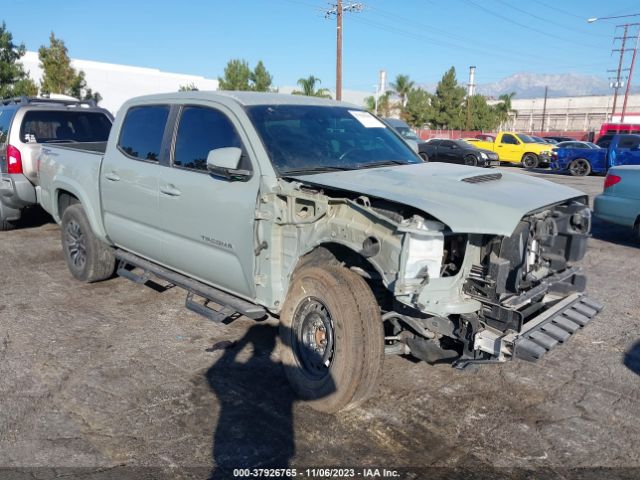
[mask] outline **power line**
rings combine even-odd
[[[562,28],[567,28],[567,26],[544,17],[535,14],[515,6],[511,4],[504,0],[496,0],[500,3],[512,9],[542,21],[550,24],[558,26]],[[584,30],[579,30],[575,28],[572,28],[572,33],[578,33],[592,37],[594,37],[593,32],[588,32]]]
[[[545,36],[572,43],[577,44],[581,46],[588,46],[600,49],[601,45],[587,44],[580,42],[576,42],[563,37],[558,36],[545,31],[530,26],[516,21],[508,17],[496,12],[476,3],[472,0],[464,0],[469,4],[491,15],[495,16],[504,20],[512,24],[517,25],[521,27]]]
[[[531,0],[551,10],[576,18],[578,18],[584,21],[584,17],[567,11],[548,4],[542,1],[538,0]]]

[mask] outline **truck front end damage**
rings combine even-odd
[[[482,232],[482,227],[452,229],[438,213],[428,211],[416,202],[412,205],[395,202],[393,196],[371,196],[359,189],[355,192],[309,181],[281,182],[277,201],[265,200],[264,209],[280,205],[280,210],[263,215],[262,235],[276,248],[269,249],[268,262],[261,262],[265,275],[274,276],[276,268],[282,272],[283,283],[279,292],[271,292],[273,300],[283,293],[299,262],[311,259],[321,248],[325,254],[321,261],[340,262],[365,278],[378,300],[385,327],[385,349],[387,354],[409,354],[429,362],[452,361],[460,368],[472,363],[494,363],[516,358],[534,362],[553,348],[567,341],[571,335],[583,327],[603,308],[584,294],[586,278],[574,264],[584,257],[591,224],[590,211],[583,197],[574,196],[529,211],[520,217],[510,234],[498,234],[498,227],[486,227],[493,232]]]

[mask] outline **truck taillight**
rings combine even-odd
[[[608,174],[605,178],[604,185],[604,189],[606,189],[620,182],[621,181],[621,177],[617,175],[612,174]]]
[[[7,173],[12,174],[23,173],[22,160],[20,151],[15,147],[10,144],[7,148]]]

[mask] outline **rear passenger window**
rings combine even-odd
[[[156,106],[143,106],[130,108],[127,113],[124,121],[121,130],[118,146],[123,152],[132,157],[143,160],[154,161],[159,161],[162,142],[169,113],[169,106],[164,105]]]
[[[185,107],[181,113],[175,147],[173,165],[180,167],[207,172],[206,160],[209,152],[215,149],[227,147],[235,147],[242,148],[240,139],[233,125],[226,115],[219,111],[202,107]]]

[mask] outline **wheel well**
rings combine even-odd
[[[371,289],[379,304],[382,308],[389,309],[393,301],[393,295],[383,283],[381,275],[371,262],[361,254],[343,245],[336,243],[326,243],[317,247],[299,260],[297,268],[307,265],[315,265],[320,266],[330,264],[334,262],[348,268],[363,277]]]
[[[538,157],[538,155],[536,153],[532,152],[526,152],[522,155],[522,159],[523,159],[528,155],[532,155],[536,157]]]
[[[66,191],[62,190],[58,192],[58,203],[57,201],[58,209],[58,215],[61,220],[65,210],[70,206],[77,203],[80,203],[78,198],[74,195]]]

